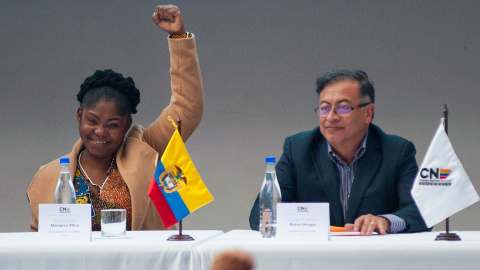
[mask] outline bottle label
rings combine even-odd
[[[263,237],[274,237],[276,232],[276,225],[274,220],[273,219],[273,212],[268,207],[261,212],[260,221],[260,232]]]

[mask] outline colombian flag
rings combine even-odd
[[[197,209],[213,201],[213,197],[208,190],[197,171],[187,151],[178,129],[177,129],[172,136],[168,145],[157,167],[149,187],[148,194],[155,206],[162,220],[163,224],[166,228],[174,225],[181,220]]]

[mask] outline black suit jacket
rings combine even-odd
[[[424,231],[428,230],[411,196],[410,191],[418,169],[415,157],[416,151],[414,145],[409,141],[397,136],[385,134],[377,125],[371,124],[369,128],[366,150],[363,156],[359,159],[355,176],[351,189],[346,216],[344,219],[340,195],[340,189],[336,166],[327,154],[327,140],[322,136],[318,127],[310,131],[300,133],[286,138],[283,149],[283,154],[276,166],[277,177],[281,188],[282,202],[328,202],[330,206],[330,224],[334,226],[343,226],[347,223],[353,223],[359,216],[367,214],[379,215],[386,214],[393,214],[406,221],[406,232]],[[258,230],[259,217],[258,195],[250,214],[250,227]]]

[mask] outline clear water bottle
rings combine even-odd
[[[276,175],[275,168],[275,157],[266,157],[266,168],[265,177],[263,181],[259,198],[260,218],[259,230],[262,237],[267,238],[271,238],[276,236],[277,218],[277,203],[281,202],[281,194],[280,189]]]
[[[75,204],[76,199],[73,185],[69,169],[69,158],[60,158],[60,170],[59,179],[57,183],[54,198],[54,204]]]

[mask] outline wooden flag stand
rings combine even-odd
[[[195,240],[194,238],[189,235],[186,235],[182,234],[182,221],[179,221],[179,234],[170,236],[167,240],[170,241],[191,241]]]
[[[167,240],[170,241],[191,241],[195,240],[194,238],[189,235],[186,235],[182,234],[182,221],[183,220],[179,221],[179,234],[170,236]],[[181,126],[182,122],[180,118],[180,116],[177,121],[177,128],[181,136]]]
[[[459,241],[462,239],[455,233],[450,233],[449,230],[449,218],[446,218],[446,233],[441,233],[434,239],[437,241],[441,240],[454,241]]]
[[[437,236],[435,240],[437,241],[439,240],[456,241],[460,241],[461,239],[457,234],[449,232],[449,218],[446,218],[446,233],[441,233]],[[448,136],[448,110],[446,105],[445,103],[444,114],[444,121],[445,131],[447,134]]]

